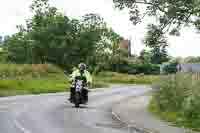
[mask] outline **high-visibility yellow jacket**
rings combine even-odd
[[[82,76],[85,76],[87,81],[87,83],[92,83],[92,77],[90,73],[86,70],[85,70]],[[78,70],[73,71],[71,75],[71,81],[74,81],[77,76],[81,76],[80,70],[76,69]]]

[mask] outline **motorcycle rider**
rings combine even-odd
[[[87,68],[86,64],[82,63],[81,62],[78,66],[78,69],[74,69],[74,70],[71,75],[71,79],[72,85],[70,88],[70,96],[69,101],[72,102],[75,92],[75,88],[74,88],[73,84],[76,78],[76,77],[81,76],[85,78],[86,79],[86,83],[88,87],[92,82],[92,78],[90,74],[87,70]],[[85,103],[88,102],[88,90],[84,89],[83,90],[83,94],[85,101]]]

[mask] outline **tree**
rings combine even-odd
[[[151,58],[151,63],[156,64],[161,64],[165,62],[169,61],[169,57],[167,53],[166,46],[164,46],[160,48],[160,46],[155,46],[151,51],[151,55],[152,53]]]
[[[109,68],[109,66],[112,61],[116,51],[113,48],[118,45],[121,38],[113,29],[107,27],[107,26],[103,19],[97,14],[85,14],[87,15],[83,16],[83,23],[86,28],[86,31],[92,34],[89,36],[94,38],[89,40],[94,40],[94,52],[90,58],[89,60],[92,60],[93,63],[89,65],[104,67],[102,68]],[[90,49],[89,51],[91,51]],[[87,50],[86,52],[88,52]]]
[[[138,57],[142,62],[142,63],[146,64],[151,63],[151,53],[147,50],[143,49],[145,50],[143,50],[140,52],[140,56]]]
[[[187,56],[184,60],[184,63],[200,63],[200,57],[196,57],[190,56],[188,58]]]
[[[5,46],[7,51],[8,51],[8,57],[7,55],[8,60],[12,62],[23,63],[31,63],[28,61],[31,61],[30,48],[28,45],[29,44],[27,39],[25,34],[24,36],[23,33],[20,32],[8,38],[8,40],[6,39],[4,43]]]
[[[185,25],[192,24],[196,26],[198,26],[200,21],[200,13],[199,15],[200,7],[200,1],[198,0],[149,0],[114,0],[112,1],[116,4],[114,5],[120,9],[124,9],[126,7],[130,9],[130,20],[135,24],[137,24],[141,20],[143,16],[147,15],[152,17],[153,16],[157,17],[159,29],[166,32],[170,29],[171,29],[172,33],[178,33],[175,31],[178,31],[181,27]],[[142,15],[139,9],[140,4],[141,5],[145,5],[146,7],[146,11]],[[175,28],[177,30],[172,30]],[[169,28],[172,27],[174,28]]]
[[[31,4],[31,9],[33,13],[33,17],[26,21],[26,26],[19,25],[18,28],[19,32],[9,37],[5,41],[5,46],[9,53],[8,60],[17,63],[51,63],[56,64],[67,69],[71,69],[75,65],[83,61],[90,65],[92,70],[99,65],[106,64],[110,61],[110,57],[111,45],[118,39],[119,35],[109,28],[103,20],[98,14],[87,14],[81,18],[83,20],[71,19],[59,12],[57,8],[49,6],[48,0],[34,0],[32,6]]]
[[[149,24],[147,28],[147,31],[144,42],[147,47],[154,48],[155,46],[159,46],[162,47],[167,45],[167,42],[166,37],[164,33],[160,28],[159,30],[159,27],[153,24]]]
[[[4,37],[0,36],[0,45],[4,44],[3,43],[3,38]]]
[[[125,8],[129,9],[130,16],[130,20],[135,24],[140,23],[145,16],[148,16],[156,18],[156,22],[148,25],[148,29],[147,34],[146,33],[144,44],[145,42],[146,46],[151,48],[153,53],[153,57],[152,58],[153,62],[163,62],[160,60],[167,61],[167,51],[165,47],[167,47],[167,39],[165,35],[167,33],[178,36],[180,35],[180,29],[184,26],[195,26],[199,31],[200,29],[200,1],[198,0],[113,0],[115,6],[121,10]],[[139,9],[141,5],[145,5],[144,13],[143,11],[142,13]],[[163,56],[162,60],[161,57],[155,57],[160,55],[161,53]]]
[[[146,46],[150,48],[151,55],[150,53],[149,55],[151,59],[151,63],[156,64],[163,64],[161,63],[169,61],[168,53],[166,47],[168,46],[167,42],[166,37],[163,31],[159,29],[159,27],[155,25],[152,24],[148,25],[148,29],[146,34],[144,42]]]

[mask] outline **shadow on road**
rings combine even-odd
[[[85,109],[92,110],[96,109],[96,107],[94,107],[86,105],[80,105],[80,107],[76,109]],[[70,105],[64,105],[64,108],[67,109],[75,109],[77,108],[72,104]]]

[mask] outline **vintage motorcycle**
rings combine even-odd
[[[88,93],[88,89],[86,79],[85,77],[78,76],[78,78],[77,76],[73,85],[74,89],[74,95],[72,99],[72,103],[74,103],[76,108],[77,108],[81,105],[79,104],[86,104],[88,101],[87,97]]]
[[[78,108],[80,107],[80,104],[87,104],[88,100],[88,91],[89,93],[86,77],[82,76],[78,76],[75,79],[75,81],[69,83],[71,83],[71,88],[74,90],[70,93],[72,93],[72,99],[69,101],[74,104],[75,104],[75,107]],[[64,74],[67,75],[67,73],[68,72],[64,71]]]

